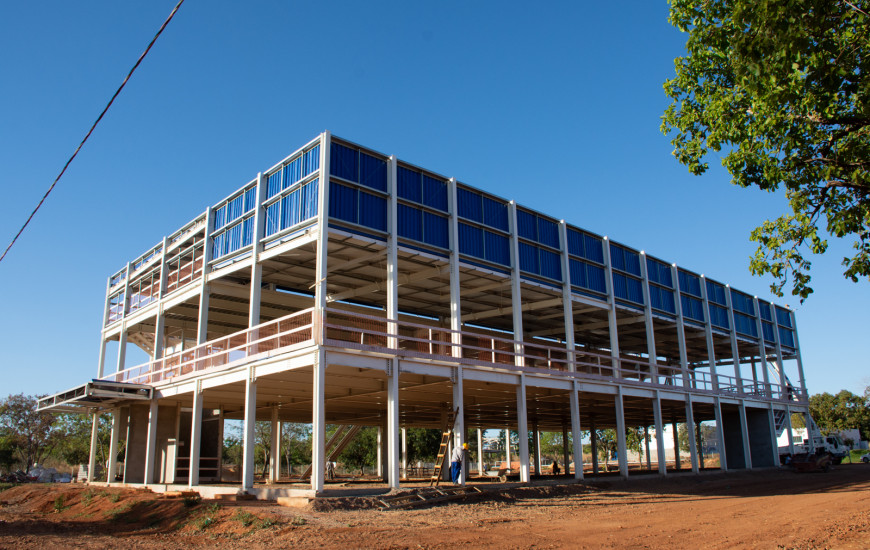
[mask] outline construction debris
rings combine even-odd
[[[387,510],[414,507],[443,501],[459,499],[469,495],[483,492],[476,487],[459,487],[446,488],[438,487],[420,489],[410,493],[389,497],[376,498],[382,510]]]

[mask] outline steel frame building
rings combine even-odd
[[[617,430],[620,475],[629,476],[625,437],[627,426],[651,428],[661,442],[664,422],[686,422],[691,434],[699,421],[716,421],[721,469],[778,466],[777,433],[790,423],[790,412],[807,413],[807,399],[794,313],[683,268],[459,182],[324,132],[109,277],[96,380],[41,401],[40,409],[94,412],[113,414],[112,460],[121,440],[126,440],[125,483],[199,485],[219,475],[223,420],[240,418],[244,425],[243,490],[254,490],[254,421],[287,421],[313,423],[311,488],[317,493],[323,489],[327,423],[384,427],[385,477],[392,488],[400,486],[400,433],[404,426],[441,427],[449,411],[457,410],[453,444],[463,443],[467,428],[572,432],[575,478],[582,478],[581,430],[611,427]],[[146,364],[126,367],[127,344],[134,343],[152,357]],[[531,468],[528,441],[519,437],[520,479],[528,482]],[[117,369],[106,369],[109,341],[118,341]],[[691,470],[698,472],[702,458],[689,436]],[[667,474],[663,445],[658,444],[658,472]],[[277,466],[273,462],[269,481],[277,480]]]

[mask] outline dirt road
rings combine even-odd
[[[145,491],[38,485],[16,487],[0,493],[0,548],[260,548],[448,548],[452,547],[545,548],[870,548],[870,465],[843,465],[826,474],[798,474],[788,471],[778,471],[670,476],[666,479],[637,477],[628,481],[600,480],[582,484],[515,488],[425,509],[386,511],[360,508],[367,502],[350,499],[320,502],[303,509],[282,508],[270,503],[198,504],[163,498]]]

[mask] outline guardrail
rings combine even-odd
[[[104,380],[160,385],[189,374],[223,367],[269,352],[286,351],[314,344],[321,333],[323,345],[385,353],[399,353],[405,357],[446,360],[476,366],[579,374],[581,378],[663,387],[669,387],[729,395],[745,394],[779,400],[800,400],[802,392],[792,386],[786,393],[779,384],[766,384],[717,373],[715,379],[710,372],[654,363],[643,357],[623,356],[616,358],[607,353],[578,348],[571,353],[565,348],[534,342],[519,342],[489,333],[458,331],[426,324],[392,320],[370,314],[327,308],[320,323],[311,308],[206,343],[108,376]]]

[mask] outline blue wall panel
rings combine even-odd
[[[436,246],[449,250],[449,226],[447,217],[442,216],[428,212],[424,212],[423,215],[424,242]]]
[[[505,204],[487,197],[483,197],[483,223],[491,227],[507,232],[509,231],[508,206]]]
[[[480,258],[484,258],[483,240],[483,229],[473,226],[461,222],[458,224],[459,252],[465,254]]]
[[[385,198],[361,191],[359,193],[359,204],[360,208],[359,219],[359,224],[371,228],[381,231],[387,231],[387,202]]]
[[[422,210],[402,204],[397,204],[397,224],[398,236],[423,242]]]
[[[448,187],[446,182],[424,175],[422,176],[422,204],[446,213],[448,210]]]
[[[510,266],[510,241],[508,237],[485,230],[484,237],[485,259],[505,266]]]

